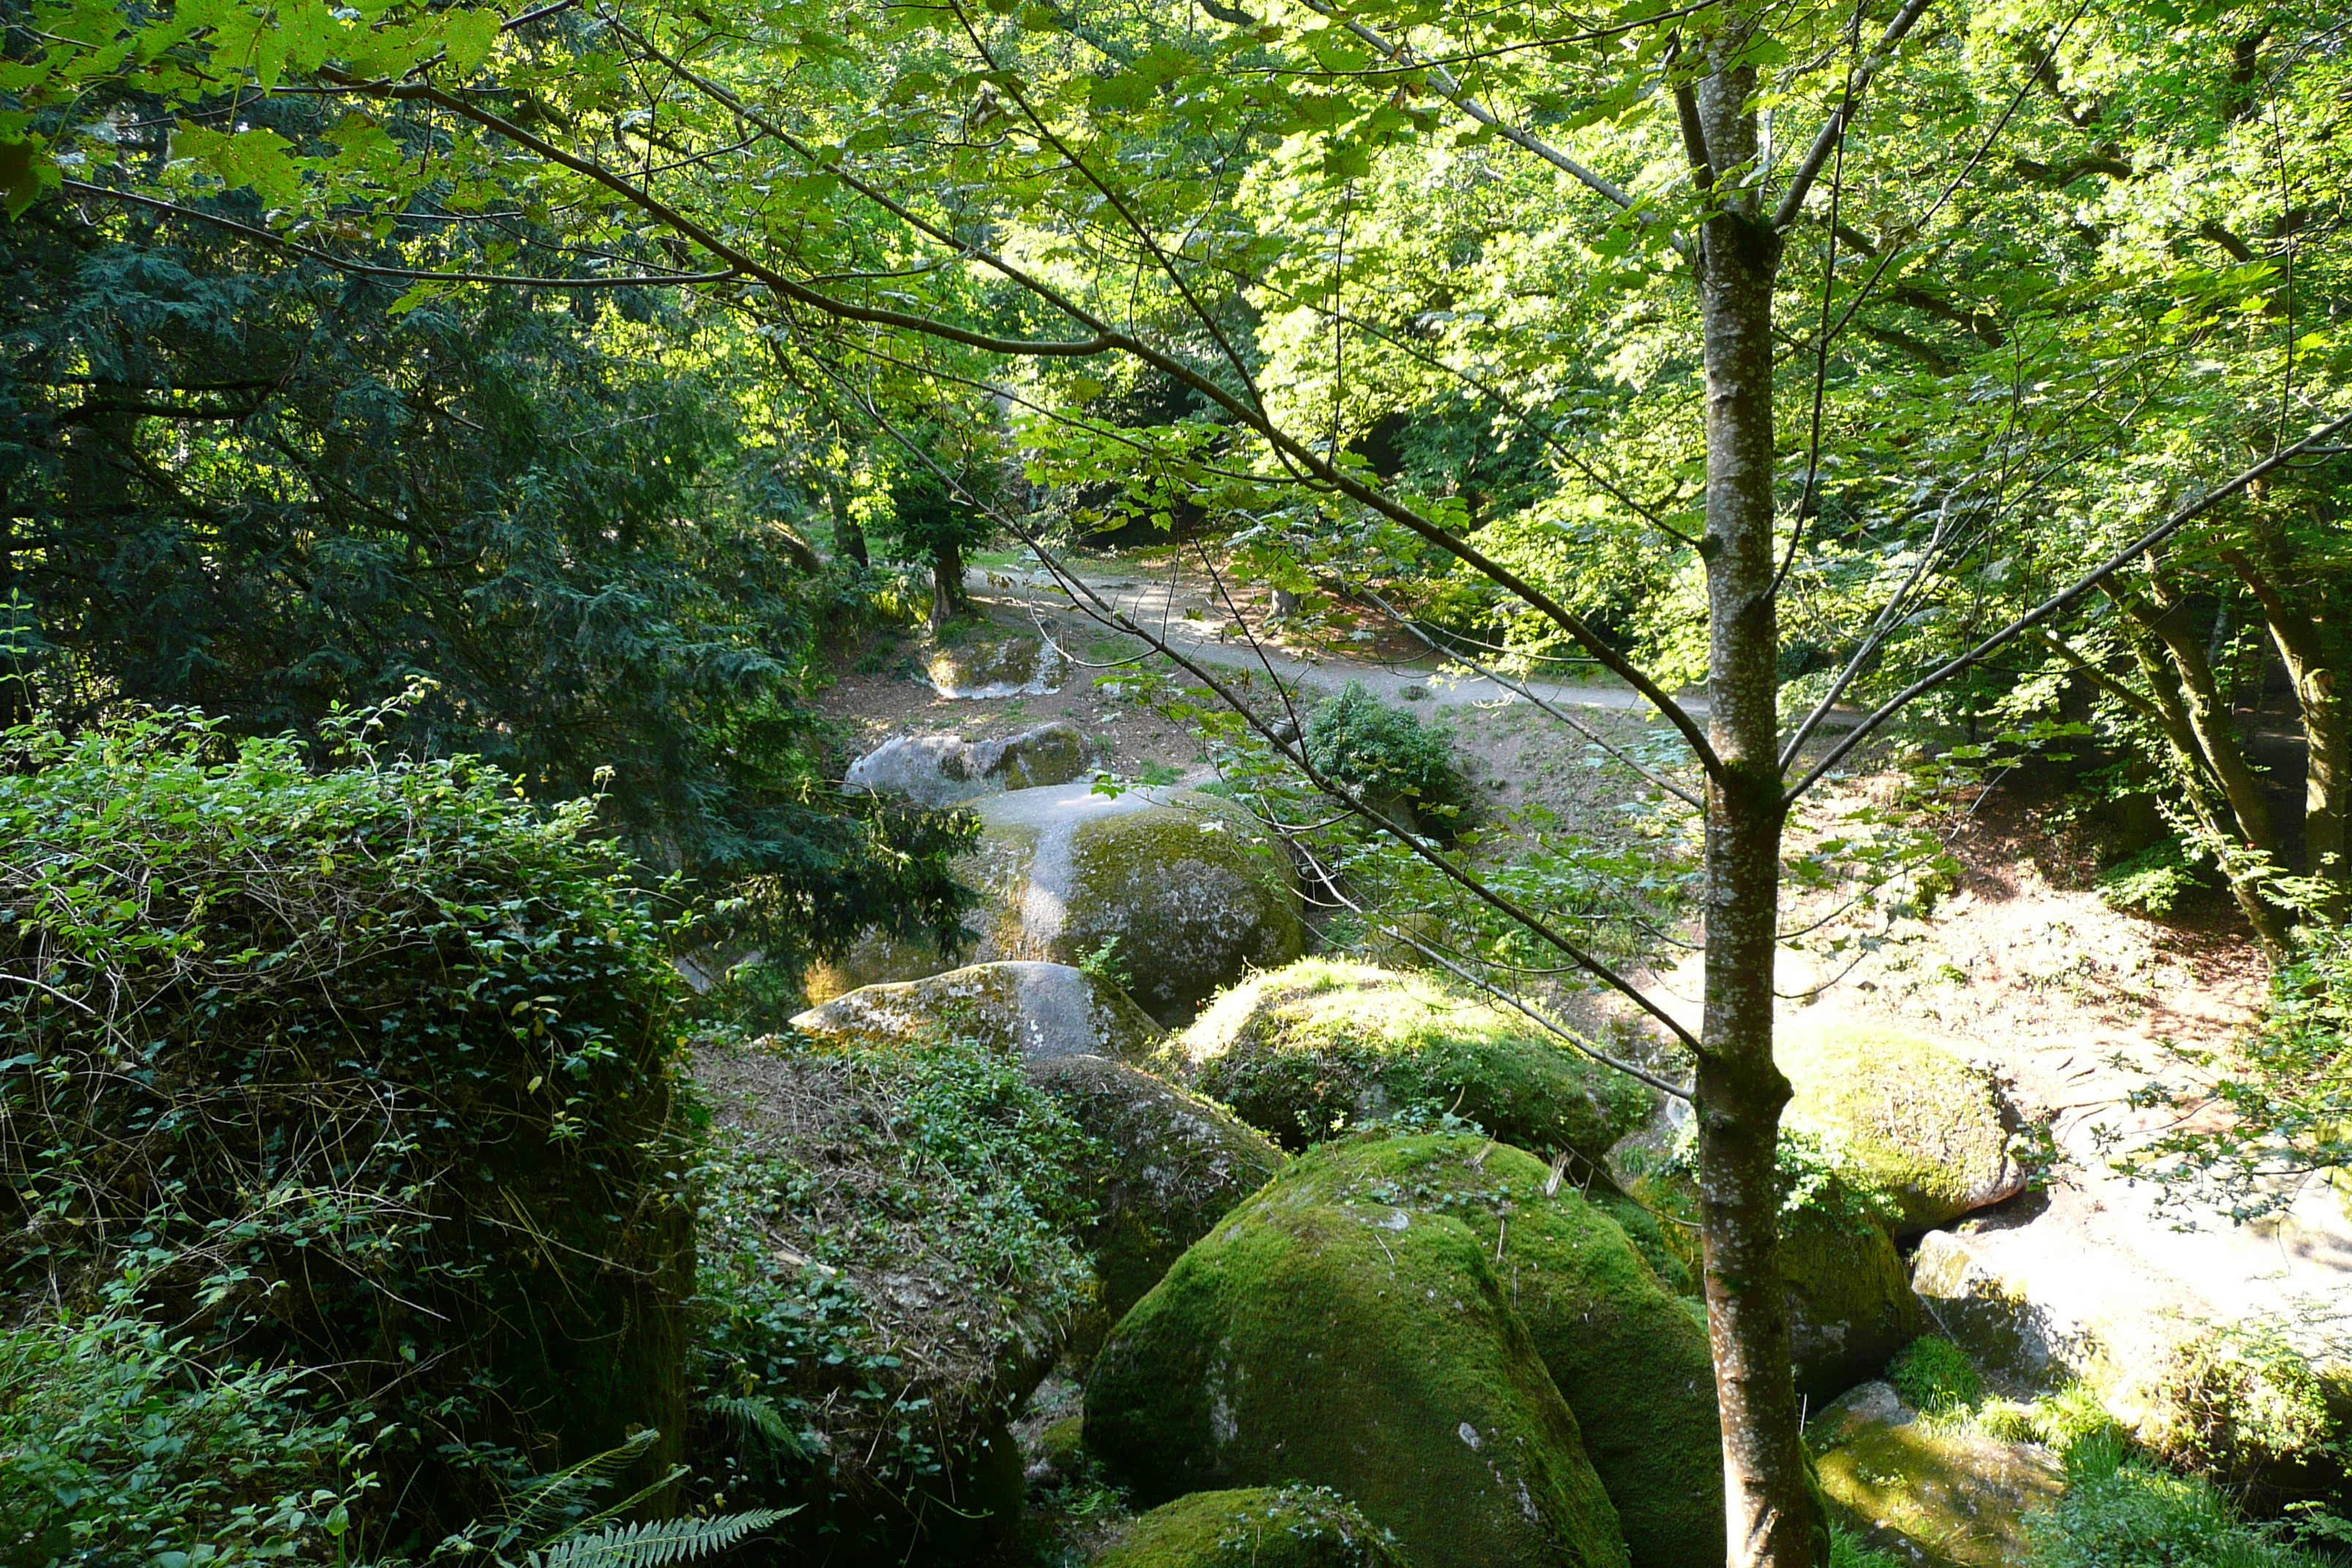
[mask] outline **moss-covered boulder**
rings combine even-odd
[[[987,699],[1050,694],[1059,690],[1069,671],[1069,660],[1055,644],[1034,636],[988,636],[937,647],[926,656],[923,668],[929,682],[940,696],[951,699]]]
[[[1115,983],[1069,965],[1034,962],[1006,962],[973,965],[909,982],[865,986],[823,1003],[793,1017],[792,1026],[804,1033],[848,1043],[954,1037],[970,1039],[1029,1058],[1094,1056],[1131,1062],[1150,1061],[1167,1037]]]
[[[1792,1348],[1798,1389],[1817,1405],[1874,1375],[1900,1349],[1931,1327],[1910,1285],[1906,1266],[1888,1232],[1866,1215],[1829,1205],[1784,1215],[1780,1261],[1791,1310]]]
[[[1066,1055],[1032,1059],[1027,1076],[1108,1153],[1108,1160],[1094,1163],[1092,1196],[1097,1218],[1086,1236],[1098,1281],[1097,1302],[1077,1348],[1084,1352],[1160,1280],[1181,1256],[1229,1212],[1265,1185],[1280,1170],[1284,1156],[1267,1139],[1216,1105],[1136,1068],[1098,1056]]]
[[[1427,973],[1402,973],[1359,963],[1309,959],[1251,978],[1223,994],[1168,1047],[1173,1071],[1293,1150],[1408,1110],[1453,1110],[1504,1142],[1532,1151],[1572,1150],[1597,1167],[1611,1145],[1651,1114],[1655,1093],[1555,1040],[1524,1017],[1453,990]]]
[[[1780,1270],[1790,1312],[1794,1372],[1799,1391],[1819,1405],[1877,1373],[1898,1350],[1927,1330],[1928,1322],[1888,1227],[1887,1200],[1822,1162],[1819,1147],[1794,1138],[1784,1142],[1780,1168],[1792,1199],[1781,1220]],[[1698,1247],[1699,1205],[1695,1180],[1685,1165],[1671,1162],[1623,1173],[1633,1199],[1659,1218],[1658,1241],[1681,1254],[1689,1278],[1696,1282],[1703,1267]]]
[[[1999,1438],[1955,1423],[1925,1421],[1884,1381],[1857,1387],[1812,1417],[1806,1435],[1832,1516],[1869,1544],[1927,1568],[2003,1568],[2037,1559],[2025,1529],[2028,1513],[2053,1501],[2063,1489],[2063,1469],[2054,1455],[2038,1445]]]
[[[1370,1524],[1356,1508],[1328,1489],[1293,1486],[1194,1493],[1136,1519],[1118,1542],[1096,1560],[1096,1568],[1410,1568],[1410,1562],[1392,1534]]]
[[[1071,964],[1100,955],[1100,965],[1123,975],[1128,992],[1145,1011],[1166,1024],[1186,1021],[1209,996],[1255,969],[1278,966],[1298,956],[1305,932],[1287,858],[1243,807],[1197,792],[1132,789],[1112,796],[1074,784],[996,795],[977,803],[984,831],[979,852],[958,872],[983,893],[982,957],[1045,959]]]
[[[713,1125],[705,1152],[695,1334],[688,1368],[695,1390],[693,1447],[709,1502],[796,1509],[774,1539],[782,1562],[953,1561],[992,1548],[1019,1518],[1024,1465],[1007,1423],[1045,1375],[1094,1291],[1081,1237],[1095,1146],[1048,1096],[1026,1081],[1019,1058],[964,1040],[843,1044],[795,1037],[698,1052],[694,1071]]]
[[[1776,1057],[1795,1089],[1785,1123],[1820,1138],[1866,1180],[1892,1195],[1898,1206],[1897,1232],[1922,1231],[2014,1195],[2024,1189],[2028,1173],[2011,1151],[2018,1119],[1992,1076],[1926,1037],[1875,1026],[1845,1025],[1786,1030],[1776,1043]]]
[[[1162,1025],[1181,1025],[1213,994],[1253,971],[1288,963],[1301,952],[1305,929],[1287,857],[1246,811],[1234,803],[1194,792],[1136,787],[1112,796],[1075,783],[985,797],[972,805],[984,827],[977,850],[959,862],[956,875],[982,897],[969,923],[980,940],[969,957],[982,962],[1029,960],[1079,965],[1118,974],[1133,1000]],[[869,934],[844,955],[811,967],[803,983],[811,1002],[822,1002],[862,986],[926,977],[953,966],[928,945]]]
[[[834,958],[814,961],[803,974],[802,992],[812,1004],[821,1004],[861,988],[922,979],[953,967],[930,943],[919,938],[894,938],[870,929],[848,950]]]
[[[1091,1369],[1085,1423],[1089,1448],[1147,1503],[1192,1492],[1294,1480],[1331,1487],[1354,1500],[1373,1522],[1393,1531],[1421,1568],[1618,1568],[1628,1561],[1615,1510],[1586,1456],[1576,1418],[1552,1382],[1481,1234],[1454,1214],[1414,1211],[1373,1194],[1340,1192],[1341,1173],[1318,1155],[1298,1162],[1193,1247],[1120,1323]]]
[[[1724,1560],[1720,1436],[1710,1348],[1704,1331],[1609,1213],[1523,1151],[1464,1135],[1372,1136],[1329,1144],[1301,1159],[1293,1182],[1342,1208],[1388,1207],[1416,1218],[1447,1216],[1470,1228],[1492,1262],[1547,1369],[1577,1419],[1587,1456],[1613,1504],[1635,1568],[1713,1568]]]

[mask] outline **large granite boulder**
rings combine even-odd
[[[1265,1184],[1282,1165],[1283,1154],[1268,1140],[1220,1106],[1129,1065],[1151,1059],[1165,1033],[1112,983],[1065,964],[1012,962],[972,966],[915,982],[865,987],[808,1010],[792,1020],[800,1032],[836,1047],[917,1047],[951,1039],[1021,1059],[1025,1076],[1108,1156],[1088,1163],[1086,1184],[1094,1219],[1081,1236],[1099,1281],[1096,1299],[1076,1321],[1071,1348],[1081,1357],[1219,1218]]]
[[[1110,1155],[1094,1168],[1093,1205],[1098,1217],[1086,1237],[1099,1284],[1095,1310],[1079,1328],[1074,1347],[1083,1355],[1168,1272],[1179,1258],[1226,1215],[1277,1174],[1285,1157],[1269,1141],[1221,1107],[1126,1064],[1098,1056],[1055,1055],[1031,1058],[1026,1075]]]
[[[1196,792],[1147,787],[1106,794],[1078,783],[982,796],[971,804],[984,827],[978,849],[960,862],[956,875],[982,896],[971,921],[980,939],[970,957],[979,961],[1040,960],[1116,973],[1142,1010],[1165,1025],[1187,1022],[1208,997],[1254,969],[1277,967],[1299,956],[1305,936],[1299,901],[1286,853],[1242,806]],[[813,1003],[874,983],[911,979],[951,967],[925,946],[869,936],[839,959],[811,967],[803,984]]]
[[[928,680],[940,696],[951,699],[996,699],[1029,695],[1048,695],[1059,690],[1070,668],[1068,658],[1051,641],[1034,636],[991,637],[934,648],[927,657],[924,668]]]
[[[968,741],[953,735],[898,736],[853,763],[843,781],[849,789],[900,795],[928,807],[943,808],[987,795],[1068,783],[1083,777],[1087,768],[1087,744],[1082,732],[1067,722],[1055,721],[1007,738]]]
[[[912,981],[868,985],[831,998],[793,1018],[793,1027],[806,1034],[854,1041],[961,1037],[1031,1058],[1084,1055],[1140,1064],[1153,1058],[1166,1033],[1112,982],[1069,965],[1029,960],[976,964]]]
[[[2012,1152],[2011,1140],[2021,1122],[1992,1076],[1926,1037],[1879,1026],[1843,1025],[1782,1030],[1774,1054],[1794,1087],[1785,1125],[1818,1137],[1862,1177],[1895,1198],[1897,1234],[1921,1231],[2023,1192],[2029,1174]]]
[[[1370,1523],[1355,1507],[1327,1489],[1290,1486],[1194,1493],[1146,1513],[1130,1524],[1117,1543],[1096,1561],[1097,1568],[1412,1568],[1393,1535]]]
[[[1221,995],[1168,1049],[1172,1070],[1292,1150],[1408,1110],[1453,1111],[1516,1147],[1546,1152],[1571,1149],[1598,1169],[1611,1146],[1651,1115],[1658,1096],[1642,1084],[1577,1052],[1523,1016],[1447,987],[1437,977],[1311,957],[1247,980]]]
[[[1194,1246],[1118,1326],[1089,1373],[1085,1427],[1088,1447],[1144,1502],[1155,1504],[1192,1492],[1298,1481],[1329,1487],[1355,1501],[1370,1522],[1393,1532],[1420,1568],[1624,1568],[1629,1561],[1614,1509],[1588,1459],[1580,1430],[1511,1300],[1507,1269],[1493,1262],[1493,1246],[1462,1216],[1402,1208],[1379,1192],[1345,1186],[1343,1171],[1318,1152],[1302,1159]]]
[[[1486,1249],[1547,1370],[1577,1419],[1586,1453],[1614,1508],[1636,1568],[1715,1568],[1724,1561],[1722,1457],[1711,1352],[1705,1330],[1660,1279],[1612,1215],[1530,1154],[1473,1135],[1362,1137],[1326,1145],[1301,1160],[1292,1184],[1316,1190],[1336,1205],[1382,1205],[1417,1220],[1445,1215],[1467,1227]]]
[[[774,1540],[786,1561],[958,1561],[998,1547],[1020,1518],[1024,1470],[1009,1422],[1045,1374],[1095,1290],[1082,1239],[1092,1147],[1010,1055],[966,1041],[845,1043],[795,1036],[698,1051],[692,1069],[712,1124],[702,1155],[695,1333],[688,1352],[697,1464],[746,1506],[794,1510]]]
[[[1795,1384],[1816,1406],[1880,1373],[1890,1357],[1930,1326],[1888,1227],[1886,1199],[1820,1163],[1818,1146],[1790,1138],[1781,1151],[1781,1176],[1790,1193],[1782,1216],[1780,1268],[1790,1311]],[[1634,1169],[1621,1162],[1621,1175],[1632,1198],[1660,1221],[1658,1237],[1679,1253],[1694,1283],[1703,1268],[1697,1238],[1700,1207],[1695,1178],[1685,1164],[1674,1162]]]
[[[1210,995],[1256,968],[1276,967],[1297,957],[1305,936],[1298,899],[1285,852],[1244,809],[1228,801],[1191,791],[1139,788],[1106,795],[1082,784],[992,796],[979,803],[984,835],[977,856],[965,871],[989,901],[982,947],[986,956],[1097,962],[1124,976],[1126,989],[1144,1010],[1165,1024],[1187,1020]]]

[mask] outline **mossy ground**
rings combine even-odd
[[[1461,1218],[1355,1196],[1337,1203],[1317,1172],[1295,1165],[1193,1247],[1120,1324],[1095,1363],[1087,1395],[1088,1445],[1145,1502],[1225,1488],[1301,1479],[1339,1489],[1397,1536],[1421,1568],[1622,1568],[1628,1562],[1615,1511],[1585,1455],[1576,1420],[1552,1382],[1492,1261],[1492,1246]]]
[[[1123,1540],[1098,1561],[1097,1568],[1410,1568],[1410,1561],[1393,1536],[1373,1525],[1339,1494],[1318,1488],[1293,1486],[1277,1489],[1257,1488],[1192,1494],[1137,1519]]]
[[[1653,1092],[1543,1035],[1527,1021],[1448,989],[1432,977],[1318,958],[1255,977],[1222,995],[1171,1047],[1179,1071],[1293,1150],[1409,1110],[1451,1112],[1510,1144],[1540,1152],[1571,1149],[1597,1166],[1612,1145],[1650,1114]]]

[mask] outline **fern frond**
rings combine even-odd
[[[572,1535],[530,1556],[534,1568],[665,1568],[703,1558],[735,1545],[757,1531],[770,1527],[795,1510],[768,1509],[693,1520],[661,1521],[611,1526],[593,1535]]]
[[[707,1406],[743,1432],[764,1441],[768,1446],[797,1458],[807,1457],[806,1446],[773,1403],[765,1398],[718,1395],[708,1400]]]
[[[529,1542],[560,1526],[565,1514],[584,1510],[591,1493],[610,1486],[616,1474],[642,1455],[660,1437],[657,1430],[647,1428],[633,1434],[621,1446],[587,1458],[560,1471],[535,1478],[516,1488],[510,1500],[511,1513],[501,1542]]]

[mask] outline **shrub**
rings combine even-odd
[[[193,1353],[191,1343],[128,1309],[136,1289],[119,1286],[96,1311],[38,1320],[0,1336],[0,1564],[26,1568],[66,1563],[207,1561],[223,1564],[274,1559],[328,1561],[375,1479],[365,1467],[372,1427],[363,1415],[319,1414],[298,1371],[231,1363],[215,1368]]]
[[[1350,682],[1339,695],[1317,706],[1307,720],[1303,736],[1307,757],[1319,772],[1356,794],[1377,811],[1405,805],[1424,831],[1452,835],[1470,797],[1467,785],[1453,763],[1451,743],[1444,733],[1424,727],[1414,715],[1384,706],[1359,682]]]
[[[587,839],[588,803],[541,812],[507,776],[468,760],[390,761],[370,749],[374,717],[339,722],[345,764],[320,772],[291,740],[236,740],[195,717],[165,714],[74,739],[42,728],[12,732],[0,778],[0,1295],[88,1307],[128,1265],[136,1287],[122,1310],[170,1329],[174,1365],[302,1373],[302,1388],[373,1419],[369,1459],[384,1482],[362,1500],[394,1551],[430,1542],[504,1495],[504,1483],[620,1446],[636,1426],[666,1434],[642,1455],[643,1474],[667,1474],[683,1436],[682,1314],[691,1235],[671,1125],[675,982],[646,902],[610,871],[614,850]]]
[[[1909,1342],[1887,1366],[1887,1379],[1907,1404],[1926,1414],[1939,1415],[1972,1409],[1983,1401],[1984,1386],[1980,1374],[1957,1345],[1941,1336],[1925,1335]]]
[[[2066,1451],[2066,1488],[2053,1505],[2028,1521],[2034,1551],[2032,1568],[2329,1568],[2323,1558],[2282,1541],[2273,1531],[2245,1522],[2225,1495],[2202,1479],[2179,1475],[2136,1460],[2120,1436],[2102,1430],[2078,1441]]]
[[[2289,1471],[2336,1458],[2337,1428],[2325,1386],[2308,1359],[2273,1337],[2245,1331],[2206,1334],[2178,1348],[2168,1359],[2156,1391],[2158,1413],[2143,1437],[2154,1453],[2174,1465],[2237,1486],[2283,1479]]]

